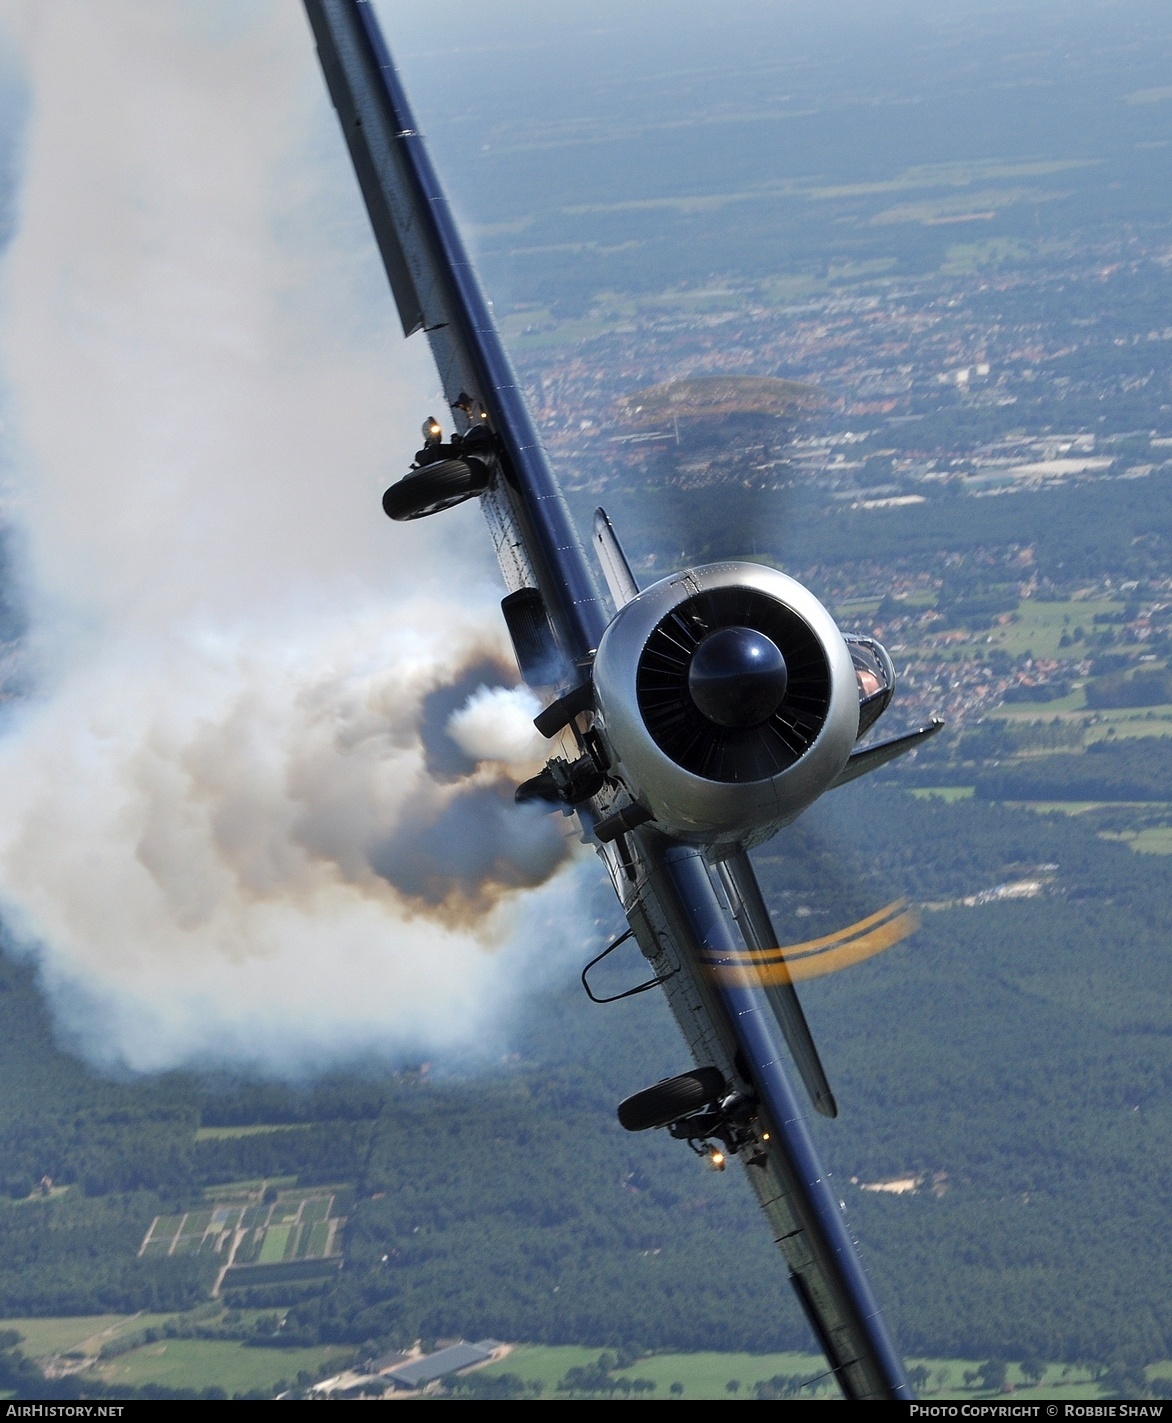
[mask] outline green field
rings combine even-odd
[[[1010,807],[1029,810],[1041,814],[1049,814],[1058,813],[1070,816],[1076,816],[1099,810],[1130,810],[1147,813],[1164,808],[1168,803],[1151,801],[1016,801],[1008,800],[1002,803]]]
[[[614,1378],[649,1379],[657,1384],[653,1398],[754,1400],[754,1385],[778,1375],[818,1380],[799,1396],[837,1398],[838,1390],[826,1376],[826,1363],[820,1356],[800,1353],[758,1354],[712,1352],[708,1353],[655,1355],[641,1360],[628,1369],[614,1370]],[[528,1381],[541,1381],[545,1397],[551,1395],[569,1368],[593,1365],[601,1352],[595,1349],[520,1345],[502,1361],[483,1370],[486,1375],[516,1374]],[[1014,1385],[1013,1401],[1060,1399],[1074,1401],[1101,1397],[1101,1390],[1086,1370],[1075,1366],[1048,1365],[1038,1388],[1027,1387],[1018,1366],[1011,1364],[1008,1378]],[[928,1371],[928,1382],[919,1389],[921,1396],[944,1399],[971,1399],[988,1396],[965,1384],[964,1374],[975,1372],[983,1361],[967,1359],[908,1359],[909,1369],[921,1365]],[[1159,1376],[1167,1366],[1154,1364],[1148,1376]],[[683,1393],[671,1394],[672,1383],[683,1384]],[[730,1381],[737,1384],[735,1391],[728,1388]]]
[[[306,1201],[303,1207],[301,1218],[303,1224],[313,1224],[327,1220],[330,1212],[330,1199],[323,1197],[316,1197]]]
[[[334,1255],[327,1258],[291,1258],[275,1263],[234,1265],[225,1277],[222,1286],[225,1299],[235,1289],[256,1286],[270,1287],[275,1285],[328,1279],[336,1275],[341,1265],[341,1256]]]
[[[249,1347],[233,1340],[174,1339],[152,1344],[121,1356],[101,1366],[97,1373],[108,1383],[136,1386],[152,1382],[175,1388],[206,1389],[215,1386],[230,1394],[256,1390],[274,1391],[278,1380],[294,1381],[301,1370],[317,1374],[330,1359],[346,1357],[348,1352],[333,1346],[281,1349]]]
[[[1008,703],[989,709],[988,716],[1014,723],[1051,722],[1058,719],[1072,726],[1082,725],[1084,741],[1088,744],[1111,734],[1118,738],[1155,737],[1172,736],[1172,705],[1147,708],[1089,709],[1085,707],[1082,689],[1048,703]]]
[[[294,1384],[299,1371],[319,1376],[332,1365],[342,1368],[353,1352],[341,1346],[278,1349],[248,1346],[234,1339],[167,1339],[151,1343],[98,1365],[94,1374],[106,1382],[136,1387],[150,1383],[185,1389],[221,1388],[228,1394],[258,1390],[276,1392],[277,1383]],[[612,1374],[616,1378],[651,1380],[656,1386],[651,1399],[754,1399],[754,1385],[778,1375],[810,1380],[810,1387],[799,1396],[830,1398],[838,1396],[820,1355],[792,1352],[769,1354],[700,1352],[654,1354]],[[0,1320],[0,1327],[19,1332],[25,1354],[34,1358],[81,1351],[96,1357],[102,1346],[121,1335],[184,1320],[187,1315],[137,1314]],[[503,1360],[482,1371],[485,1375],[516,1374],[528,1381],[541,1382],[544,1397],[552,1397],[568,1369],[596,1364],[601,1350],[587,1347],[519,1345]],[[1014,1401],[1077,1401],[1102,1397],[1103,1390],[1080,1365],[1048,1365],[1037,1388],[1028,1387],[1018,1365],[1011,1364],[1008,1376]],[[922,1398],[962,1400],[989,1397],[964,1376],[975,1373],[982,1361],[973,1359],[910,1358],[907,1367],[926,1369],[927,1380],[917,1390]],[[1160,1361],[1147,1368],[1148,1379],[1172,1376],[1172,1362]],[[249,1328],[259,1311],[243,1311],[240,1327]],[[671,1394],[674,1383],[682,1385],[682,1394]]]
[[[329,1225],[327,1221],[320,1221],[315,1223],[309,1228],[306,1242],[303,1249],[303,1254],[308,1257],[324,1256],[329,1240]]]
[[[82,1350],[96,1356],[103,1344],[127,1331],[156,1327],[173,1316],[162,1314],[144,1314],[116,1315],[115,1314],[49,1318],[19,1318],[0,1320],[0,1329],[12,1329],[21,1335],[23,1351],[28,1357],[37,1358]]]
[[[657,1355],[641,1360],[628,1369],[615,1371],[615,1377],[651,1379],[657,1385],[654,1397],[670,1398],[672,1382],[683,1383],[682,1399],[729,1398],[726,1385],[730,1379],[738,1379],[740,1396],[752,1398],[754,1383],[779,1375],[802,1375],[812,1379],[825,1373],[826,1365],[820,1356],[792,1353],[768,1355],[699,1353]],[[529,1346],[520,1346],[504,1360],[483,1370],[487,1374],[514,1373],[527,1380],[541,1380],[545,1394],[549,1396],[569,1368],[593,1364],[599,1358],[599,1351],[584,1348]],[[819,1390],[833,1397],[838,1390]],[[815,1396],[812,1388],[806,1396]]]
[[[992,629],[988,635],[992,640],[991,645],[1003,649],[1015,656],[1027,653],[1035,657],[1048,658],[1079,655],[1081,643],[1060,650],[1059,642],[1064,632],[1072,636],[1080,626],[1087,635],[1094,630],[1093,618],[1097,614],[1117,614],[1123,610],[1125,604],[1109,600],[1076,600],[1056,602],[1027,599],[1019,603],[1014,621]]]
[[[283,1124],[265,1124],[234,1126],[221,1126],[199,1127],[196,1132],[196,1141],[213,1140],[230,1140],[253,1136],[292,1131],[307,1130],[313,1123],[285,1123]]]
[[[1100,710],[1092,717],[1088,714],[1086,729],[1086,742],[1104,738],[1111,732],[1115,738],[1155,737],[1172,736],[1172,706],[1159,706],[1149,708]]]
[[[289,1238],[293,1228],[287,1225],[270,1226],[265,1235],[258,1260],[258,1264],[265,1264],[276,1263],[284,1260],[289,1242]]]
[[[938,787],[915,788],[911,793],[916,799],[937,799],[949,804],[962,800],[971,799],[974,795],[974,786],[942,786]]]
[[[1125,843],[1135,852],[1145,854],[1172,855],[1172,826],[1153,826],[1134,832],[1112,832],[1108,831],[1100,832],[1101,838],[1119,840]]]

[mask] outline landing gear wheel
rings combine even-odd
[[[386,490],[382,501],[384,512],[392,519],[399,521],[413,520],[439,512],[480,494],[487,488],[492,476],[480,461],[448,459],[434,462],[414,471]]]
[[[709,1066],[696,1069],[662,1081],[625,1099],[617,1109],[619,1122],[626,1130],[634,1132],[668,1125],[727,1095],[729,1088],[722,1073],[715,1067]]]

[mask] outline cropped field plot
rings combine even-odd
[[[266,1229],[257,1262],[263,1265],[285,1260],[293,1228],[288,1225],[274,1225]]]
[[[260,1135],[306,1130],[309,1124],[301,1123],[281,1123],[237,1126],[219,1126],[199,1127],[196,1132],[196,1141],[215,1140],[231,1140]]]
[[[225,1277],[223,1288],[226,1298],[231,1298],[230,1291],[241,1288],[264,1287],[297,1284],[323,1280],[337,1273],[342,1263],[342,1255],[332,1255],[327,1257],[288,1259],[269,1264],[235,1264]]]
[[[315,1224],[326,1220],[329,1215],[330,1200],[320,1197],[312,1197],[305,1200],[302,1208],[301,1219],[303,1224]]]
[[[309,1234],[305,1254],[309,1256],[325,1256],[328,1252],[331,1233],[331,1227],[329,1221],[321,1220],[309,1227]]]
[[[217,1255],[225,1268],[219,1288],[275,1283],[312,1277],[335,1270],[341,1262],[341,1231],[353,1194],[350,1186],[273,1190],[261,1182],[238,1185],[234,1199],[222,1187],[216,1190],[212,1207],[176,1215],[155,1217],[138,1253],[145,1257]]]

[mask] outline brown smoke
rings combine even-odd
[[[404,529],[381,517],[378,494],[408,464],[421,417],[433,408],[435,377],[423,342],[403,344],[299,7],[276,0],[203,8],[174,0],[59,0],[51,6],[0,0],[0,14],[20,36],[33,97],[17,237],[6,261],[2,345],[18,509],[27,546],[39,690],[0,747],[0,893],[6,921],[40,957],[60,1018],[95,1055],[148,1069],[207,1055],[288,1068],[363,1049],[428,1054],[479,1040],[526,975],[528,894],[566,863],[562,821],[512,807],[510,789],[537,750],[525,728],[534,711],[511,681],[487,539],[474,506]]]

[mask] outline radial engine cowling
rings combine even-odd
[[[760,844],[814,801],[843,770],[859,732],[859,690],[849,649],[832,617],[806,588],[777,570],[750,563],[722,563],[690,570],[654,584],[624,606],[604,634],[594,664],[597,723],[621,779],[667,834],[696,844]]]

